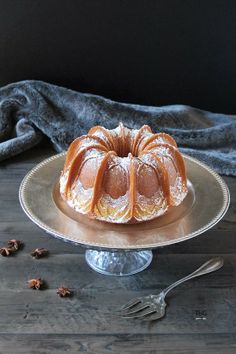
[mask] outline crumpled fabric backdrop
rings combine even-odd
[[[51,140],[55,148],[59,152],[67,149],[70,142],[78,136],[86,133],[91,126],[102,125],[110,129],[116,127],[120,121],[130,128],[138,128],[145,124],[149,124],[155,133],[161,131],[171,134],[175,139],[181,151],[197,158],[215,169],[218,173],[228,175],[236,175],[236,118],[229,115],[212,113],[183,105],[175,105],[156,107],[115,102],[100,96],[77,92],[40,81],[22,81],[5,86],[0,89],[0,161],[11,157],[31,148],[40,142],[44,134]]]

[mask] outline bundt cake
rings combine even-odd
[[[177,147],[175,140],[170,136],[164,133],[153,134],[151,128],[145,125],[138,130],[125,128],[121,122],[116,129],[109,130],[101,126],[96,126],[90,129],[87,135],[83,135],[72,142],[68,150],[64,167],[60,179],[60,193],[69,206],[81,213],[100,220],[115,223],[132,223],[150,220],[164,214],[170,206],[177,206],[182,202],[187,193],[187,187],[184,161]]]

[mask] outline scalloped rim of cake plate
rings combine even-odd
[[[116,251],[121,250],[129,251],[134,250],[152,249],[188,240],[205,232],[218,223],[224,216],[229,206],[230,196],[227,185],[219,175],[205,164],[192,157],[183,154],[188,178],[188,193],[183,202],[178,207],[172,207],[163,215],[153,220],[134,224],[117,224],[94,220],[76,212],[65,204],[60,195],[58,183],[60,174],[64,164],[66,152],[52,156],[38,164],[24,177],[19,190],[19,200],[24,211],[30,219],[42,229],[53,236],[73,244],[95,249]]]

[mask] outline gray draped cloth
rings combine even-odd
[[[0,88],[0,161],[21,153],[40,143],[44,134],[49,138],[58,152],[66,150],[73,139],[87,132],[93,125],[101,125],[110,129],[114,128],[121,122],[128,127],[137,129],[146,124],[150,125],[154,132],[165,132],[173,136],[182,152],[197,158],[213,168],[220,174],[229,175],[236,175],[236,118],[229,115],[208,112],[184,105],[174,105],[158,107],[115,102],[109,99],[99,96],[77,92],[40,81],[22,81]]]

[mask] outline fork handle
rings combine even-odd
[[[210,273],[215,271],[219,269],[223,266],[224,262],[223,258],[221,257],[215,257],[206,262],[196,270],[192,273],[181,279],[172,284],[161,292],[164,293],[164,296],[171,290],[177,286],[181,284],[186,281],[196,277]]]

